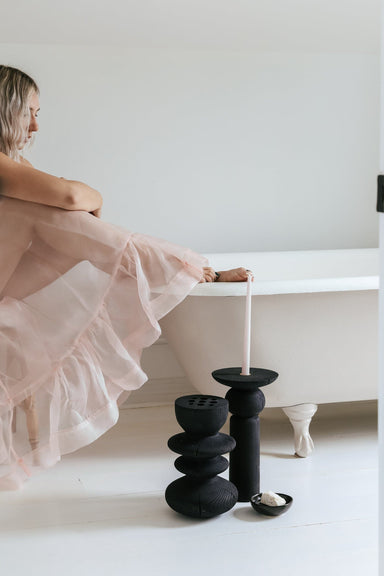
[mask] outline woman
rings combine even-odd
[[[16,68],[0,66],[0,489],[18,488],[38,468],[53,465],[61,456],[93,441],[118,421],[118,405],[125,400],[131,391],[141,386],[147,379],[140,366],[142,349],[152,344],[160,334],[158,321],[182,300],[198,282],[247,280],[247,271],[243,268],[216,273],[201,256],[168,242],[133,233],[101,221],[102,198],[99,192],[81,182],[56,177],[35,169],[22,157],[22,151],[38,130],[39,90],[33,79]]]

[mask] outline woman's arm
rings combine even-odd
[[[59,178],[35,169],[25,160],[19,163],[0,152],[0,194],[9,197],[70,210],[83,210],[89,212],[100,211],[103,202],[100,193],[87,185],[81,182]]]

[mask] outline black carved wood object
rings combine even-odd
[[[229,479],[238,489],[238,501],[243,502],[250,501],[251,497],[260,492],[260,426],[259,415],[265,405],[265,396],[260,388],[273,382],[278,377],[278,373],[270,370],[255,368],[250,368],[250,375],[241,375],[241,368],[234,367],[216,370],[212,374],[213,378],[220,383],[231,388],[226,395],[229,405],[229,410],[232,415],[230,419],[230,433],[236,442],[236,446],[230,455]]]
[[[238,493],[236,487],[229,481],[217,475],[225,471],[228,467],[228,460],[222,455],[234,450],[235,442],[231,436],[218,432],[226,421],[228,414],[228,401],[222,397],[195,394],[178,398],[175,402],[175,412],[177,421],[184,431],[171,437],[168,442],[169,449],[181,455],[175,462],[175,468],[185,475],[171,483],[166,489],[165,496],[168,505],[175,511],[187,516],[198,518],[208,518],[216,516],[230,510],[238,500]]]

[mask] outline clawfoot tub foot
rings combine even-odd
[[[318,406],[314,404],[307,403],[283,408],[284,413],[287,415],[294,429],[294,442],[296,455],[304,458],[310,455],[313,450],[314,445],[311,437],[309,433],[309,428],[313,415],[316,413]]]

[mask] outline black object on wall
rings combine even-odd
[[[378,175],[377,184],[378,185],[377,192],[377,212],[384,212],[384,175]]]
[[[260,492],[260,428],[259,415],[265,405],[265,397],[260,388],[271,383],[277,379],[278,373],[270,370],[255,368],[250,368],[250,375],[241,375],[241,368],[234,367],[216,370],[212,374],[213,378],[220,383],[230,387],[225,397],[229,402],[229,410],[232,414],[230,421],[230,435],[236,440],[236,446],[230,455],[229,479],[237,488],[239,495],[237,499],[241,502],[250,501],[251,497]]]
[[[175,402],[176,419],[185,432],[174,435],[168,440],[168,445],[171,450],[181,455],[175,462],[176,469],[186,475],[171,483],[166,489],[165,496],[168,505],[174,510],[184,515],[199,518],[210,518],[228,511],[234,506],[238,499],[238,492],[234,484],[216,475],[225,471],[228,467],[228,460],[221,455],[233,451],[236,442],[229,435],[218,432],[227,420],[228,412],[228,401],[222,397],[203,395],[191,395],[178,398]]]

